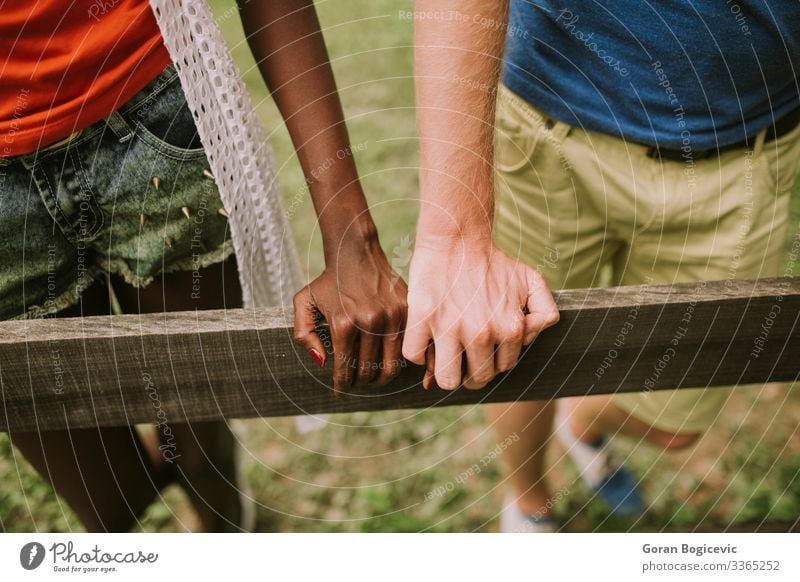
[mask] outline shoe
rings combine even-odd
[[[558,404],[556,416],[556,435],[565,447],[570,457],[578,468],[581,478],[585,485],[611,509],[612,514],[619,517],[630,518],[640,515],[647,509],[637,486],[637,479],[621,462],[615,459],[608,446],[606,439],[602,439],[595,443],[589,444],[580,441],[570,428],[566,403],[562,401]]]
[[[556,533],[555,522],[550,516],[532,515],[526,515],[519,507],[516,500],[513,496],[506,496],[500,518],[500,533]]]
[[[635,478],[624,466],[620,465],[614,470],[600,483],[593,488],[593,492],[609,506],[613,515],[625,518],[637,517],[645,511],[645,504],[639,492]]]

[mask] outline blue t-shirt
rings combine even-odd
[[[642,143],[675,149],[686,146],[700,150],[741,142],[800,105],[798,81],[800,66],[800,1],[780,0],[769,3],[757,0],[558,0],[512,0],[503,78],[509,88],[551,116],[569,124]]]

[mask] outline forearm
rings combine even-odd
[[[267,85],[285,121],[307,181],[323,235],[326,259],[334,256],[344,236],[375,238],[375,228],[359,183],[342,110],[319,23],[311,0],[253,0],[240,3],[243,27],[254,56]]]
[[[444,14],[444,19],[419,19],[415,28],[415,67],[417,110],[420,138],[420,178],[422,205],[418,227],[418,241],[445,237],[490,242],[494,207],[493,192],[493,128],[496,94],[493,88],[498,84],[506,30],[508,0],[416,0],[416,10]]]

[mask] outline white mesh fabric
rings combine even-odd
[[[246,307],[288,305],[294,293],[301,285],[302,277],[296,249],[277,189],[272,152],[267,142],[248,93],[208,6],[204,0],[150,0],[167,49],[179,74],[180,80],[229,218],[232,240],[239,267],[244,303]]]
[[[278,192],[271,147],[266,140],[248,93],[208,6],[204,0],[149,0],[168,50],[178,72],[180,80],[229,218],[229,222],[246,307],[289,305],[294,293],[302,284],[301,268],[291,232]],[[327,424],[327,415],[312,417],[296,417],[295,422],[301,433],[316,430]]]

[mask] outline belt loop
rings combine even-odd
[[[560,143],[562,141],[569,135],[573,128],[571,125],[564,122],[548,118],[552,125],[551,130],[552,133]]]
[[[107,126],[112,130],[119,140],[120,143],[124,143],[130,140],[134,134],[134,130],[121,114],[117,111],[115,111],[105,119]]]
[[[768,129],[764,129],[757,133],[754,144],[753,149],[753,158],[757,159],[763,150],[766,136]]]

